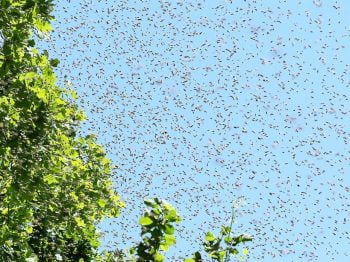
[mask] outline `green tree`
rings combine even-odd
[[[47,51],[40,53],[34,46],[33,33],[41,36],[51,31],[50,22],[53,18],[50,14],[53,6],[51,0],[0,0],[0,30],[3,40],[3,44],[0,50],[0,255],[1,261],[23,261],[27,258],[35,257],[41,261],[76,261],[82,259],[89,261],[95,256],[96,248],[99,244],[99,237],[95,227],[96,223],[107,216],[117,216],[123,204],[112,188],[110,176],[110,164],[102,148],[96,144],[94,136],[79,137],[76,133],[79,123],[84,119],[84,115],[73,102],[74,93],[55,84],[56,80],[53,68],[58,65],[58,59],[49,59]]]

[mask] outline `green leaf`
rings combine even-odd
[[[242,243],[249,242],[247,241],[252,241],[253,239],[253,237],[245,234],[241,234],[243,235],[240,235],[234,238],[234,240],[238,243],[236,244]]]
[[[152,257],[154,258],[154,262],[163,262],[164,260],[164,256],[162,254],[158,253],[157,253]]]
[[[197,251],[198,252],[195,252],[194,256],[196,260],[202,259],[202,258],[201,254]]]
[[[33,232],[33,228],[31,226],[27,226],[29,227],[26,227],[26,231],[29,235],[30,234]]]
[[[160,244],[160,249],[164,251],[168,251],[168,250],[170,246],[164,243]]]
[[[222,250],[218,252],[218,257],[219,261],[223,261],[224,258],[226,253],[226,250]]]
[[[31,47],[34,47],[35,45],[35,41],[31,39],[31,40],[28,41],[28,45]]]
[[[171,211],[172,210],[176,210],[171,206],[173,205],[171,205],[167,202],[163,200],[161,201],[163,206],[165,209],[166,210]]]
[[[171,246],[175,244],[176,242],[176,238],[172,235],[168,235],[166,234],[164,238],[165,238],[165,243],[169,246]]]
[[[243,248],[242,252],[244,255],[248,255],[249,254],[249,250],[247,248]]]
[[[51,59],[50,61],[50,65],[54,67],[57,67],[60,61],[57,59]]]
[[[49,185],[53,184],[58,183],[58,181],[54,175],[50,174],[48,176],[47,174],[44,178],[44,181],[48,183]]]
[[[37,19],[34,24],[38,30],[44,33],[48,32],[52,30],[52,28],[50,24],[40,19]]]
[[[177,214],[176,210],[172,209],[174,210],[170,210],[166,215],[166,219],[167,219],[171,222],[177,222],[181,221],[181,219]]]
[[[230,248],[229,251],[229,253],[235,255],[239,254],[239,253],[238,249],[234,248]]]
[[[221,230],[221,234],[226,235],[230,233],[231,229],[229,226],[222,226]]]
[[[205,240],[211,242],[216,240],[216,239],[212,232],[207,232],[205,238]]]
[[[141,217],[139,221],[139,224],[145,226],[150,225],[154,222],[153,221],[150,217]]]
[[[170,235],[174,234],[175,230],[174,226],[169,224],[166,224],[165,227],[165,233]]]
[[[157,206],[157,205],[154,201],[153,199],[145,199],[144,202],[145,205],[149,207],[152,207],[153,208]]]
[[[224,242],[227,244],[231,244],[232,242],[232,238],[228,236],[224,237]]]
[[[97,202],[99,206],[103,208],[104,207],[106,206],[106,200],[102,199],[99,199]]]
[[[81,227],[85,227],[85,222],[79,217],[75,217],[75,220],[78,226]]]

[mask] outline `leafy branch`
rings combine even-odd
[[[178,223],[182,220],[174,208],[169,204],[163,200],[157,198],[144,200],[144,204],[148,207],[140,219],[142,241],[136,246],[132,248],[127,252],[118,251],[110,252],[105,254],[104,261],[111,262],[160,262],[164,261],[164,253],[172,246],[176,243],[174,223]],[[235,211],[238,202],[235,202],[232,207],[231,216],[229,226],[222,226],[218,238],[211,232],[207,232],[203,244],[204,250],[212,261],[225,262],[230,261],[230,258],[239,254],[238,245],[254,240],[250,235],[241,234],[232,237],[232,230],[235,219]],[[191,258],[186,258],[183,262],[204,262],[205,260],[199,251],[196,251]],[[243,248],[242,252],[244,256],[248,255],[248,248]]]

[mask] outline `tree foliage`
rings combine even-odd
[[[143,236],[142,242],[139,243],[136,248],[136,253],[138,257],[138,261],[154,261],[161,262],[165,259],[161,251],[166,251],[177,242],[174,236],[175,229],[173,223],[177,223],[181,221],[180,217],[172,206],[166,202],[157,198],[154,199],[145,200],[145,204],[152,209],[146,210],[142,217],[140,218],[139,223],[142,227],[141,236]]]
[[[143,201],[148,208],[140,219],[142,241],[125,252],[121,250],[105,253],[101,260],[108,262],[164,262],[165,252],[176,243],[175,232],[175,228],[174,224],[179,223],[181,219],[177,212],[170,204],[165,201],[154,198]],[[220,235],[216,238],[212,232],[205,233],[205,241],[203,241],[203,248],[207,255],[202,255],[200,251],[195,252],[192,257],[184,259],[184,262],[204,262],[206,261],[229,262],[232,257],[240,254],[238,246],[254,239],[250,236],[243,233],[232,237],[233,224],[235,220],[235,211],[237,207],[236,202],[232,206],[231,218],[229,225],[221,227]],[[248,255],[248,248],[242,248],[240,259],[242,259]]]
[[[58,63],[58,59],[49,59],[47,51],[40,53],[35,47],[32,33],[43,34],[50,32],[52,0],[0,0],[0,29],[3,36],[3,45],[0,51],[0,213],[0,253],[1,261],[21,261],[30,257],[36,257],[41,261],[61,260],[66,261],[76,261],[80,258],[88,260],[94,256],[95,249],[99,243],[95,224],[106,216],[116,216],[123,205],[118,196],[113,190],[110,178],[110,165],[102,147],[96,144],[94,136],[79,137],[76,133],[79,123],[84,119],[84,115],[72,101],[72,93],[65,89],[58,87],[53,69]]]

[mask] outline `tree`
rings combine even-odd
[[[3,36],[3,44],[0,51],[0,211],[0,256],[3,261],[22,261],[27,258],[35,257],[42,261],[62,260],[67,261],[76,261],[80,258],[90,261],[95,255],[99,242],[99,236],[94,225],[106,216],[117,216],[123,204],[112,188],[112,182],[110,178],[110,162],[105,156],[103,148],[96,144],[94,136],[79,137],[76,133],[79,123],[84,120],[84,115],[74,103],[74,92],[56,86],[53,68],[60,62],[56,59],[49,59],[47,51],[39,53],[32,38],[33,33],[41,35],[50,32],[52,0],[0,0],[0,29]]]

